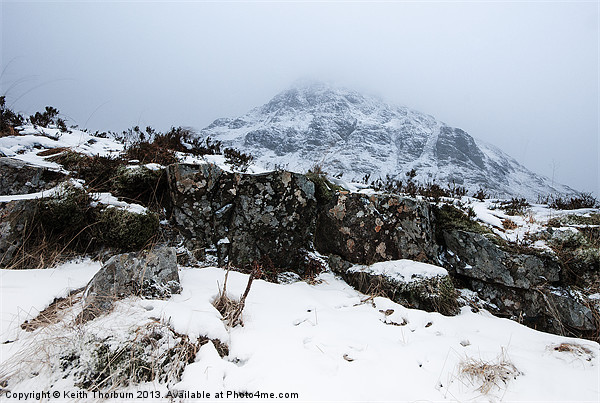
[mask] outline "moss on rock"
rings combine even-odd
[[[317,173],[309,172],[305,176],[313,183],[315,187],[315,197],[319,204],[326,204],[330,202],[333,198],[336,192],[344,190],[341,186],[336,185],[329,181],[325,175]]]
[[[115,247],[121,250],[138,250],[147,245],[152,238],[157,234],[159,225],[159,219],[157,214],[149,212],[143,213],[137,213],[124,209],[109,207],[96,212],[96,223],[94,226],[94,232],[97,238],[105,245]]]
[[[150,169],[144,166],[122,166],[117,171],[113,179],[113,191],[115,195],[140,202],[146,205],[161,203],[162,197],[165,193],[167,189],[167,183],[166,176],[163,169]]]

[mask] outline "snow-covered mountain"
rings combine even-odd
[[[334,87],[319,81],[299,84],[275,96],[271,101],[235,119],[224,118],[218,119],[201,131],[201,135],[222,141],[227,146],[232,146],[254,155],[258,162],[269,168],[281,167],[304,173],[316,163],[321,163],[327,172],[349,181],[357,181],[369,173],[371,180],[388,175],[406,180],[405,173],[413,169],[417,172],[416,180],[422,183],[434,181],[442,186],[454,182],[474,192],[481,186],[494,196],[522,196],[534,199],[539,195],[576,193],[572,188],[553,183],[547,178],[533,173],[497,148],[473,137],[461,129],[451,127],[431,116],[403,107],[390,105],[377,98],[364,95],[352,90]]]

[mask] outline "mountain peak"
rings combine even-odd
[[[405,172],[415,169],[420,182],[435,182],[442,186],[451,183],[464,186],[472,193],[481,187],[494,196],[520,196],[535,199],[538,195],[574,193],[573,189],[560,185],[553,185],[548,179],[533,173],[499,150],[475,139],[463,130],[450,127],[430,116],[404,107],[391,106],[380,99],[322,81],[303,79],[277,95],[267,103],[236,119],[218,119],[200,133],[221,141],[226,145],[239,148],[256,156],[258,161],[267,167],[284,167],[304,173],[316,163],[320,163],[331,175],[340,175],[347,181],[357,181],[369,174],[372,180],[389,176],[405,181]]]

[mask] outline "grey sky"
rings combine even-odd
[[[599,192],[598,107],[598,2],[341,2],[50,2],[2,2],[2,6],[1,90],[14,108],[28,114],[49,105],[57,107],[74,124],[94,129],[119,131],[136,124],[162,129],[180,125],[202,128],[218,117],[236,117],[263,103],[301,77],[325,79],[382,96],[386,100],[427,113],[499,147],[536,172],[584,191]]]

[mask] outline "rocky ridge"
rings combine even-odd
[[[410,307],[453,314],[459,304],[469,303],[544,331],[591,337],[598,331],[598,305],[591,288],[582,292],[582,284],[596,284],[598,275],[598,259],[588,254],[571,256],[567,262],[551,251],[520,247],[500,238],[492,231],[468,218],[449,201],[444,205],[400,195],[339,191],[323,176],[310,177],[282,170],[257,175],[228,172],[213,164],[176,164],[163,168],[164,173],[155,178],[166,177],[166,204],[169,220],[162,223],[162,243],[179,247],[178,258],[193,263],[213,262],[222,266],[231,265],[247,271],[258,263],[265,275],[275,281],[282,272],[294,272],[306,279],[329,267],[361,291],[368,293],[376,291]],[[129,229],[150,228],[143,234],[145,241],[158,237],[158,227],[145,225],[150,213],[134,213],[126,209],[100,205],[82,214],[84,220],[98,220],[98,211],[125,214],[116,220],[80,225],[99,226],[115,239],[90,232],[85,254],[98,250],[99,256],[111,256],[111,251],[137,251],[143,245]],[[54,194],[47,198],[0,203],[3,219],[0,236],[0,260],[6,268],[30,246],[20,241],[28,237],[26,232],[46,205],[74,208],[70,203],[59,202],[61,195]],[[357,268],[403,259],[443,266],[448,273],[435,280],[423,280],[418,287],[397,278]],[[89,202],[83,188],[74,193],[84,204]],[[116,294],[131,293],[126,283]],[[138,263],[123,265],[134,273]],[[464,289],[473,293],[460,296],[456,289]],[[107,270],[115,273],[114,263],[107,262]],[[316,189],[329,189],[327,193],[318,195]],[[162,290],[166,281],[158,280]],[[122,225],[126,216],[129,224]],[[136,278],[133,273],[125,278]],[[5,195],[9,189],[0,189]]]

